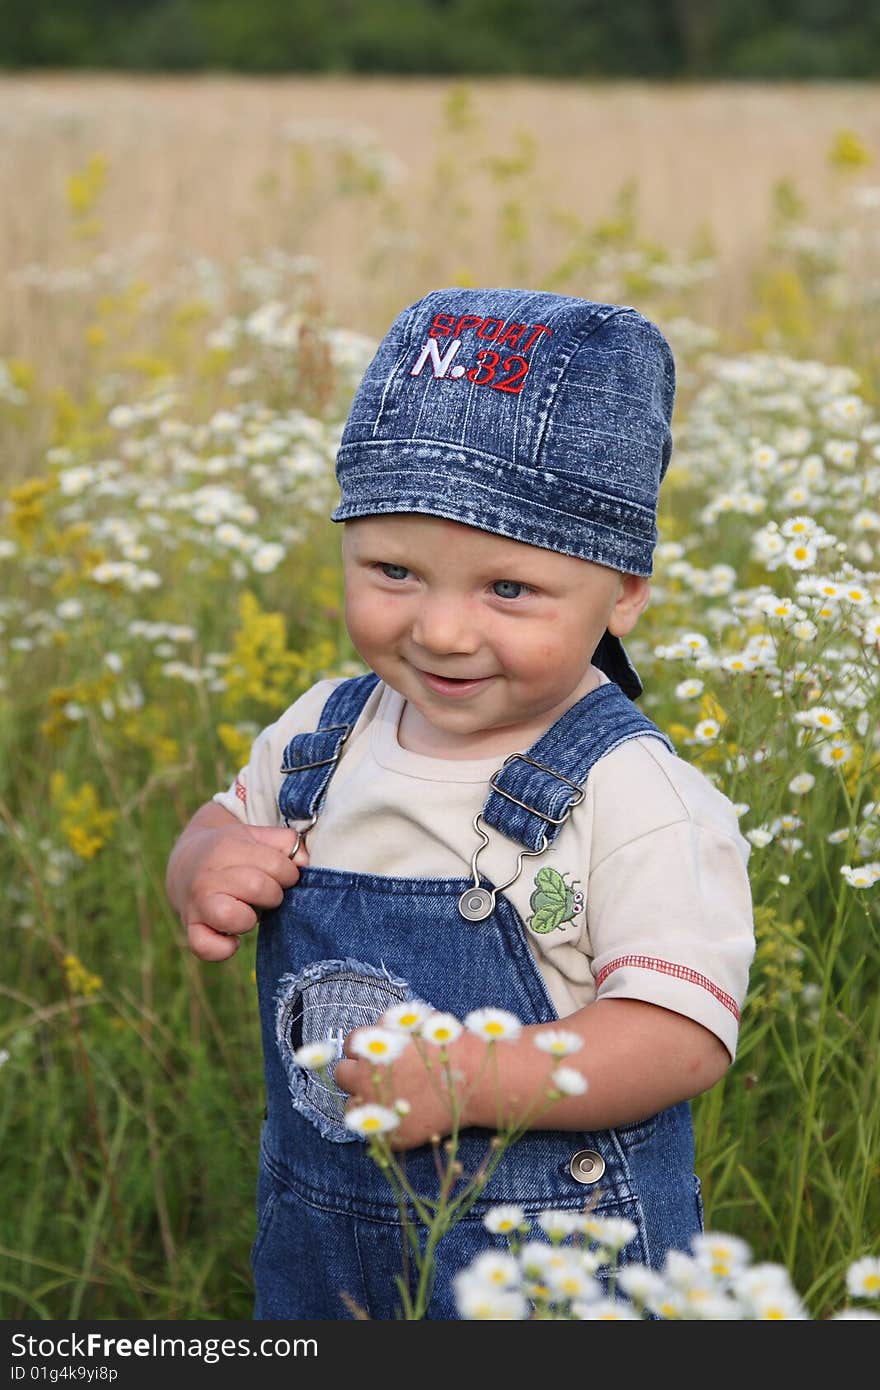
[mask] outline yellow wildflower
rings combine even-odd
[[[787,922],[780,920],[774,907],[758,903],[754,910],[756,952],[753,973],[754,984],[761,987],[751,1006],[763,1011],[776,1009],[800,992],[803,984],[800,966],[803,954],[798,942],[805,928],[805,922],[800,918]]]
[[[301,656],[287,649],[285,620],[283,614],[264,611],[253,594],[245,592],[239,602],[241,626],[234,638],[229,662],[224,671],[226,682],[225,703],[231,711],[251,702],[277,709],[289,704],[291,699],[307,683],[307,664]]]
[[[105,156],[97,153],[91,155],[84,169],[68,177],[67,184],[67,198],[71,213],[78,218],[86,218],[91,214],[106,184],[108,162]]]
[[[232,754],[236,767],[243,766],[248,760],[253,739],[253,731],[246,731],[233,724],[227,723],[220,723],[217,728],[217,733],[223,747]]]
[[[840,170],[851,170],[861,168],[871,163],[871,156],[866,146],[859,136],[851,130],[844,129],[837,132],[831,145],[828,155],[829,164]]]
[[[63,964],[68,987],[74,993],[88,996],[98,992],[103,986],[103,978],[87,970],[75,954],[69,953],[64,957]]]
[[[36,477],[10,488],[9,499],[11,506],[9,519],[11,531],[20,539],[28,540],[44,515],[44,504],[46,496],[54,490],[56,485],[52,479]]]
[[[701,720],[714,720],[720,727],[727,721],[727,714],[711,692],[705,692],[701,697],[699,709]]]
[[[50,787],[52,804],[59,814],[59,826],[70,848],[82,859],[92,859],[108,840],[119,814],[114,810],[101,807],[94,786],[88,781],[75,790],[69,787],[65,774],[56,771],[52,776]]]

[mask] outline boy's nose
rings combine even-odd
[[[467,613],[466,605],[451,597],[425,597],[420,604],[411,629],[412,640],[422,648],[438,654],[470,654],[479,648],[479,637]]]

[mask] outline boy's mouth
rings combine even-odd
[[[492,676],[471,678],[441,676],[415,667],[418,674],[426,686],[433,692],[447,696],[465,696],[485,685],[493,678]]]

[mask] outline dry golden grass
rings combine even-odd
[[[146,234],[151,240],[150,270],[159,276],[184,252],[227,260],[276,246],[318,253],[325,263],[327,303],[339,321],[371,332],[381,328],[394,295],[394,268],[383,267],[383,293],[364,283],[363,228],[356,206],[336,203],[324,211],[297,206],[290,147],[281,134],[287,121],[331,118],[367,128],[408,167],[409,177],[399,189],[400,217],[433,269],[464,273],[490,284],[497,278],[496,200],[473,186],[473,171],[461,167],[469,138],[448,136],[443,106],[455,82],[434,80],[178,78],[50,75],[0,80],[0,275],[37,260],[55,266],[72,262],[64,182],[96,150],[109,159],[109,183],[101,208],[100,248],[125,248]],[[853,85],[657,87],[631,83],[605,86],[506,80],[469,83],[477,119],[470,140],[484,154],[510,155],[522,131],[535,138],[537,158],[523,202],[531,237],[530,257],[535,274],[549,264],[560,232],[550,214],[563,210],[591,223],[608,212],[612,198],[627,178],[638,179],[642,232],[672,249],[686,249],[703,228],[711,229],[723,262],[719,308],[737,299],[748,267],[766,232],[771,186],[790,176],[819,213],[832,194],[826,157],[833,135],[842,128],[855,129],[871,150],[880,147],[880,104],[877,87]],[[27,347],[27,324],[4,327],[0,348]],[[450,204],[477,191],[480,201],[469,218],[449,217]],[[444,183],[449,201],[438,212],[428,192]],[[455,162],[439,180],[436,165],[447,151]]]

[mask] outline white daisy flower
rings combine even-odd
[[[389,1065],[398,1059],[408,1045],[408,1038],[403,1034],[379,1027],[371,1027],[358,1030],[351,1039],[350,1046],[355,1055],[384,1066]]]
[[[788,784],[788,790],[795,795],[802,795],[812,790],[815,785],[816,778],[811,774],[806,772],[798,774],[792,778]]]
[[[113,428],[120,429],[125,429],[130,427],[138,418],[135,410],[128,406],[124,405],[118,405],[111,410],[108,415],[108,422]]]
[[[817,590],[818,595],[824,599],[837,600],[842,596],[842,586],[833,580],[825,578],[820,581]]]
[[[664,1288],[659,1296],[651,1298],[645,1305],[649,1311],[655,1313],[664,1320],[684,1320],[693,1318],[693,1311],[685,1296],[675,1291]]]
[[[579,1230],[579,1213],[549,1209],[541,1212],[537,1218],[538,1225],[551,1240],[563,1239]]]
[[[842,721],[839,715],[828,706],[814,706],[812,709],[795,713],[795,721],[807,727],[819,729],[828,733],[838,732],[842,727]]]
[[[369,1103],[352,1108],[345,1113],[344,1120],[346,1126],[362,1137],[368,1137],[387,1133],[398,1125],[399,1117],[392,1109],[378,1104]]]
[[[612,1251],[619,1251],[631,1243],[638,1233],[638,1228],[632,1221],[621,1217],[604,1217],[585,1214],[580,1217],[580,1227],[591,1238]]]
[[[872,596],[869,590],[863,586],[856,584],[852,584],[843,586],[841,597],[855,606],[860,606],[871,602]]]
[[[840,1311],[832,1315],[831,1320],[880,1320],[880,1313],[876,1313],[864,1308],[848,1308]]]
[[[669,1285],[678,1291],[686,1292],[693,1288],[707,1288],[705,1269],[701,1267],[693,1257],[681,1251],[670,1249],[665,1259],[662,1272]]]
[[[775,1291],[767,1290],[752,1298],[749,1316],[751,1320],[809,1320],[809,1316],[800,1297],[793,1288],[781,1287]]]
[[[559,1267],[563,1260],[562,1252],[556,1247],[538,1240],[531,1240],[524,1244],[519,1253],[520,1262],[523,1273],[529,1280],[542,1282],[546,1279],[548,1271],[555,1267]]]
[[[588,1089],[588,1080],[574,1068],[566,1067],[558,1067],[552,1072],[551,1079],[554,1087],[564,1095],[570,1096],[583,1095]]]
[[[840,739],[830,744],[826,744],[818,750],[817,756],[819,761],[822,765],[831,767],[838,766],[846,766],[851,762],[853,750],[851,745]]]
[[[755,607],[760,611],[771,617],[782,619],[790,618],[794,615],[800,616],[800,612],[791,598],[769,594],[759,596],[755,603]]]
[[[785,548],[785,542],[781,536],[764,528],[752,537],[752,548],[757,557],[765,561],[784,552]]]
[[[560,1299],[593,1301],[601,1296],[601,1287],[587,1271],[572,1261],[564,1268],[548,1271],[547,1283],[554,1300]]]
[[[520,1229],[525,1223],[525,1214],[523,1208],[515,1204],[500,1204],[489,1211],[483,1219],[483,1224],[486,1230],[493,1234],[508,1234]]]
[[[455,1041],[463,1032],[461,1022],[450,1013],[434,1012],[425,1019],[420,1028],[420,1034],[427,1042],[439,1046],[446,1045]]]
[[[628,1302],[605,1297],[590,1302],[578,1301],[577,1306],[577,1316],[579,1320],[641,1320],[639,1315]]]
[[[717,721],[712,719],[706,719],[699,722],[694,731],[694,735],[699,743],[709,744],[717,740],[721,730],[721,727]]]
[[[759,848],[766,847],[774,838],[773,834],[764,827],[755,827],[745,831],[745,837],[754,847]]]
[[[241,427],[242,421],[240,416],[230,411],[217,411],[209,423],[208,428],[217,434],[228,434],[236,431]]]
[[[703,692],[705,683],[695,678],[689,678],[675,685],[674,691],[675,695],[682,699],[690,699],[695,698]]]
[[[469,1031],[490,1042],[515,1040],[521,1032],[522,1024],[512,1013],[501,1009],[489,1007],[472,1011],[465,1016],[464,1025]]]
[[[692,1238],[691,1247],[698,1262],[706,1267],[716,1277],[727,1278],[735,1271],[751,1262],[751,1249],[745,1241],[734,1236],[723,1233],[703,1232]]]
[[[80,618],[83,614],[84,610],[84,606],[80,600],[72,598],[60,602],[56,608],[57,616],[63,620],[74,620]]]
[[[745,1318],[745,1309],[725,1292],[716,1290],[695,1301],[686,1299],[685,1306],[689,1311],[684,1315],[693,1319],[709,1321],[726,1320],[741,1320]]]
[[[285,556],[285,548],[277,543],[265,543],[257,547],[251,555],[251,567],[258,573],[270,573],[275,570]]]
[[[764,444],[757,447],[752,454],[752,461],[760,471],[765,472],[774,468],[778,460],[779,456],[777,450],[771,446]]]
[[[573,1032],[561,1029],[549,1029],[541,1032],[533,1036],[533,1043],[538,1049],[546,1052],[556,1057],[562,1057],[573,1054],[582,1048],[583,1040],[580,1036]]]
[[[335,1040],[329,1039],[325,1041],[307,1044],[294,1051],[293,1056],[294,1060],[299,1066],[309,1070],[320,1070],[338,1058],[338,1048]]]
[[[749,652],[736,652],[722,658],[720,664],[722,669],[733,672],[748,672],[756,669],[758,664],[756,657]]]
[[[788,539],[815,535],[817,524],[814,518],[808,515],[798,515],[785,519],[780,528],[780,533]]]
[[[709,645],[708,640],[703,634],[695,632],[687,632],[678,637],[678,645],[693,653],[705,651]]]
[[[880,1298],[880,1257],[874,1256],[865,1256],[856,1261],[849,1266],[846,1277],[846,1286],[849,1293],[852,1297],[861,1297]]]
[[[518,1261],[511,1253],[490,1250],[481,1253],[470,1265],[468,1272],[483,1283],[499,1288],[514,1288],[519,1286],[521,1273]]]
[[[788,1271],[781,1265],[766,1262],[736,1270],[732,1280],[732,1291],[737,1298],[749,1306],[757,1299],[773,1295],[779,1290],[790,1290],[791,1283]]]
[[[640,1264],[624,1265],[617,1273],[617,1286],[636,1304],[652,1307],[663,1300],[665,1292],[664,1281],[658,1272]]]
[[[824,447],[825,456],[836,465],[844,467],[852,465],[856,461],[858,445],[853,441],[829,440]]]
[[[840,872],[850,886],[856,888],[871,888],[880,878],[880,862],[872,862],[856,866],[845,865],[841,867]]]
[[[410,1000],[393,1006],[384,1012],[381,1021],[382,1025],[391,1030],[409,1034],[416,1032],[424,1021],[433,1014],[433,1010],[425,1002],[418,1000]]]
[[[785,556],[786,563],[793,569],[807,569],[813,567],[818,552],[815,544],[803,539],[795,539],[786,547]]]
[[[528,1316],[528,1304],[524,1295],[518,1290],[497,1288],[473,1277],[467,1269],[454,1277],[454,1290],[457,1309],[461,1317],[468,1320],[525,1320]]]

